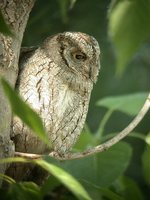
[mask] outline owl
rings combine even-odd
[[[85,121],[87,115],[91,92],[93,88],[93,84],[96,82],[99,71],[100,65],[99,59],[100,51],[98,43],[93,37],[81,32],[63,32],[47,38],[39,48],[32,49],[24,54],[20,60],[20,69],[17,84],[17,89],[20,95],[26,103],[30,105],[40,116],[46,129],[47,134],[51,144],[51,150],[17,117],[13,117],[13,127],[11,136],[15,144],[16,151],[31,153],[44,153],[50,151],[56,152],[60,155],[64,155],[65,153],[69,152],[77,140],[83,128]]]

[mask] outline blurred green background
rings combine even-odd
[[[101,50],[101,54],[100,58],[101,62],[101,68],[98,81],[93,90],[87,119],[87,123],[94,134],[107,109],[96,106],[96,102],[102,98],[108,96],[112,96],[126,94],[132,94],[138,92],[148,91],[150,87],[150,40],[146,40],[141,46],[126,66],[124,72],[119,76],[116,75],[116,60],[115,47],[110,38],[108,32],[108,15],[110,3],[112,1],[106,0],[77,0],[73,6],[70,6],[69,1],[49,0],[38,0],[35,5],[31,13],[26,29],[22,46],[34,46],[38,45],[47,37],[58,32],[69,31],[78,31],[87,33],[95,37],[99,42]],[[135,138],[127,138],[126,140],[131,143],[133,150],[133,155],[132,160],[126,174],[133,178],[139,183],[140,187],[144,192],[146,197],[150,196],[150,191],[143,178],[141,166],[141,158],[144,148],[144,142]],[[105,134],[121,131],[133,118],[118,111],[115,111],[107,123],[105,130]],[[136,132],[140,132],[146,135],[150,130],[150,111],[136,129]],[[128,29],[123,33],[122,37],[128,33]],[[136,31],[135,35],[139,33]],[[130,44],[133,41],[129,41]]]

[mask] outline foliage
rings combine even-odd
[[[109,199],[122,199],[123,196],[127,196],[127,194],[122,195],[118,195],[116,190],[115,192],[108,188],[117,181],[119,177],[123,175],[130,161],[132,152],[130,147],[126,142],[121,142],[116,145],[106,152],[85,158],[81,160],[67,161],[61,163],[47,156],[42,159],[39,159],[35,161],[32,161],[46,170],[63,184],[79,199],[85,199],[89,200],[93,195],[90,190],[88,195],[87,191],[83,187],[87,188],[89,187],[92,189],[98,189],[93,193],[99,195],[100,193],[102,197],[106,197]],[[1,176],[4,180],[10,183],[9,191],[5,194],[2,190],[3,195],[5,199],[13,199],[17,195],[18,199],[29,199],[33,198],[42,199],[44,198],[45,193],[41,192],[45,189],[39,187],[34,183],[27,182],[17,183],[13,180],[6,176]],[[24,104],[18,95],[11,88],[7,82],[2,78],[2,83],[4,90],[8,97],[13,111],[28,125],[27,121],[31,118],[31,113],[34,120],[30,120],[30,127],[34,127],[39,121],[39,117],[30,109],[28,105]],[[102,134],[100,136],[98,131],[93,137],[91,132],[89,130],[83,134],[82,137],[87,138],[86,133],[93,140],[80,140],[80,145],[76,144],[76,151],[81,151],[80,146],[86,148],[94,145],[101,140]],[[110,110],[112,110],[112,97],[99,101],[98,105],[107,105]],[[16,162],[28,162],[30,161],[20,158],[7,159],[1,160],[1,163]],[[25,109],[26,118],[24,121],[23,113],[15,110],[16,102],[19,107],[20,111]],[[132,105],[136,99],[134,94],[132,99],[127,96],[123,97],[131,102]],[[141,94],[141,98],[137,98],[136,104],[139,105],[139,101],[140,103],[142,97],[144,101],[145,95]],[[126,188],[129,181],[124,181],[119,184]],[[136,187],[137,193],[137,197],[140,192],[138,186],[134,186],[135,184],[133,180],[132,181],[133,187]],[[42,123],[39,123],[37,131],[43,129]],[[139,113],[137,108],[135,111],[128,114],[132,115]],[[44,131],[40,133],[43,139],[45,135]],[[49,185],[53,185],[53,179],[49,181]],[[118,109],[123,107],[114,107],[113,105],[113,110]],[[146,156],[146,152],[145,151],[143,158],[143,163]],[[116,98],[118,99],[118,97],[114,97],[114,103]],[[13,99],[17,99],[15,104]],[[130,106],[127,100],[126,104]],[[146,172],[146,164],[144,164]],[[38,136],[40,135],[35,132]],[[120,98],[122,102],[122,98],[120,97]],[[135,96],[139,96],[139,94]],[[127,193],[130,191],[126,191]]]
[[[116,0],[117,1],[112,1],[111,6],[109,19],[109,31],[115,45],[116,49],[116,53],[118,58],[117,61],[117,71],[118,73],[122,73],[127,63],[144,41],[150,38],[150,26],[148,25],[150,17],[150,1],[148,0]]]
[[[147,146],[146,144],[145,149],[142,157],[143,167],[143,171],[145,180],[150,187],[150,155],[149,157],[150,153],[150,133],[149,133],[146,138]]]
[[[147,93],[142,92],[144,93],[140,93],[124,95],[112,97],[107,97],[98,101],[97,104],[99,106],[103,106],[111,110],[118,110],[129,115],[133,116],[137,114],[140,110],[146,99],[148,95],[148,91]]]
[[[0,163],[25,162],[32,162],[47,171],[50,175],[47,181],[41,186],[33,182],[22,182],[18,183],[10,177],[3,175],[0,176],[4,181],[8,182],[9,186],[7,190],[1,188],[0,193],[1,199],[31,199],[36,198],[37,200],[44,199],[74,199],[127,200],[143,200],[147,198],[147,190],[143,190],[139,182],[129,170],[129,166],[132,164],[134,156],[134,149],[128,141],[118,143],[110,149],[108,151],[85,158],[77,160],[60,162],[48,156],[35,160],[31,161],[21,158],[9,158],[0,161]],[[104,19],[108,15],[108,27],[107,31],[114,46],[117,57],[116,73],[125,75],[125,69],[132,56],[136,53],[138,49],[148,37],[150,31],[149,26],[150,4],[149,0],[144,1],[134,0],[112,0],[111,3],[106,1],[92,1],[60,1],[58,0],[57,10],[50,18],[57,21],[59,17],[63,19],[59,23],[63,29],[67,30],[67,24],[71,23],[75,24],[74,19],[80,24],[81,31],[84,26],[88,29],[92,23],[91,17],[88,18],[89,12],[85,14],[89,21],[89,26],[85,22],[81,22],[85,5],[93,10],[94,22],[97,23],[97,27],[101,26],[102,44],[103,46],[103,40],[107,40],[105,36],[103,21],[106,23]],[[124,117],[124,113],[129,120],[138,113],[147,95],[148,87],[143,87],[139,93],[140,87],[136,90],[127,90],[125,95],[114,95],[116,89],[112,90],[113,95],[106,96],[101,85],[102,91],[96,90],[95,94],[103,93],[103,98],[97,97],[97,110],[104,113],[101,121],[96,128],[91,130],[90,126],[86,124],[79,140],[72,151],[78,152],[94,146],[117,134],[118,130],[118,124],[121,125],[121,116]],[[8,98],[13,112],[19,117],[42,139],[47,143],[51,143],[47,139],[41,120],[34,111],[25,104],[4,79],[1,82]],[[137,131],[130,134],[130,138],[137,138],[144,147],[144,151],[142,151],[138,154],[139,160],[142,156],[142,171],[143,175],[142,180],[149,190],[150,184],[150,148],[149,135],[145,136],[142,128]],[[39,31],[39,26],[37,33],[43,30],[47,31],[47,23],[44,30],[44,24],[47,19],[44,15],[47,11],[47,5],[44,5],[43,13],[37,5],[39,12],[35,14],[35,18],[31,18],[29,24],[34,28],[34,22],[42,20],[42,27]],[[110,68],[106,66],[109,80],[102,82],[107,85],[104,89],[105,91],[108,85],[113,86],[118,80],[113,80]],[[0,14],[0,32],[8,34],[9,32],[1,15]],[[100,15],[103,20],[97,22],[97,14],[94,10],[96,7],[105,11],[106,15]],[[112,122],[115,128],[110,131],[107,127]],[[116,114],[120,117],[114,123],[113,118]],[[28,29],[26,33],[31,36],[33,42],[34,38]],[[130,78],[133,74],[129,71],[126,78]],[[96,118],[90,120],[93,122],[100,118],[95,114]],[[25,38],[27,44],[29,36],[26,36]],[[107,66],[112,66],[112,59],[111,61]],[[49,28],[53,29],[51,23]],[[95,33],[96,28],[92,28]],[[56,23],[56,32],[58,28]],[[104,46],[108,47],[105,42]],[[124,126],[128,123],[125,121]],[[72,11],[72,15],[68,14]],[[74,14],[75,18],[71,18]],[[142,82],[142,74],[140,77]],[[150,60],[145,60],[150,63]],[[139,70],[136,67],[136,72]],[[78,29],[78,25],[75,27]]]

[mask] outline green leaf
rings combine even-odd
[[[118,110],[123,112],[129,115],[133,116],[137,114],[139,114],[138,113],[142,107],[148,95],[148,93],[144,92],[140,92],[142,93],[137,93],[124,95],[118,96],[106,97],[98,101],[97,104],[99,106],[103,106],[111,110]]]
[[[117,183],[116,190],[118,191],[120,190],[121,195],[125,198],[123,199],[134,200],[144,200],[143,194],[142,193],[137,183],[132,179],[126,176],[121,177],[118,181],[119,185]]]
[[[76,160],[61,162],[63,163],[57,162],[57,164],[54,160],[55,165],[57,165],[64,169],[75,177],[80,180],[86,181],[95,185],[105,187],[109,185],[121,175],[123,174],[127,167],[130,161],[131,155],[131,148],[128,144],[124,142],[120,142],[108,150],[104,152],[88,157]],[[46,156],[45,159],[49,162],[53,162],[51,161],[53,160]]]
[[[145,141],[150,147],[150,133],[148,133],[145,139]]]
[[[41,159],[35,161],[36,165],[37,164],[54,176],[63,184],[79,199],[91,200],[90,196],[88,194],[79,182],[72,176],[59,167],[56,166],[52,164],[47,162],[48,161],[40,160]]]
[[[8,191],[7,191],[9,199],[20,200],[20,199],[23,200],[31,200],[35,199],[38,200],[42,200],[40,192],[40,189],[35,183],[31,182],[21,182],[23,183],[19,183],[13,184],[10,186]]]
[[[79,138],[73,149],[77,150],[79,151],[84,150],[92,146],[93,146],[94,142],[94,138],[90,131],[89,130],[87,126],[88,125],[86,125]]]
[[[2,77],[1,81],[4,91],[9,101],[13,112],[28,126],[35,132],[37,136],[41,139],[48,145],[50,145],[48,140],[48,136],[46,134],[44,127],[40,118],[37,113],[30,108],[18,95],[16,91],[14,91],[8,83]]]
[[[100,192],[101,192],[102,196],[108,198],[110,200],[123,200],[123,198],[114,192],[107,188],[99,188]]]
[[[48,194],[49,192],[54,190],[55,188],[60,186],[61,184],[58,179],[57,179],[53,176],[49,176],[49,178],[45,181],[44,182],[44,183],[41,188],[41,195],[44,196]]]
[[[111,200],[124,200],[121,196],[117,194],[117,191],[116,193],[113,191],[107,188],[97,186],[91,183],[85,182],[84,183],[84,184],[87,190],[88,190],[92,197],[92,199],[102,199],[99,197],[106,197],[106,199]]]
[[[4,164],[4,163],[6,164],[9,163],[7,164],[12,163],[18,162],[25,163],[32,162],[31,158],[30,160],[29,160],[22,157],[10,157],[6,158],[0,159],[0,164]]]
[[[7,163],[17,162],[21,162],[26,163],[31,162],[38,165],[47,171],[51,174],[56,178],[70,190],[78,199],[91,200],[90,196],[88,194],[83,187],[76,179],[59,167],[47,162],[47,161],[40,159],[34,160],[30,160],[23,158],[18,157],[14,158],[8,158],[2,159],[0,160],[0,164]],[[47,182],[45,186],[47,188],[42,188],[40,192],[40,195],[43,196],[48,190],[48,186],[50,188],[49,189],[54,189],[52,188],[56,186],[58,185],[58,181],[57,183],[53,178],[54,182],[54,186],[52,185],[48,185],[49,181]],[[11,187],[15,187],[15,191],[16,191],[16,189],[19,194],[21,200],[21,194],[22,189],[25,190],[28,183],[24,182],[23,185],[12,184],[14,185]],[[50,157],[49,158],[50,162],[58,163],[56,160]],[[27,187],[27,190],[29,190],[25,196],[25,198],[27,198],[28,199],[26,195],[28,195],[30,191]],[[31,185],[31,193],[34,186]],[[20,188],[18,190],[18,187],[22,187]],[[30,186],[30,183],[29,184]],[[36,188],[36,185],[35,186]],[[34,191],[33,192],[34,194]]]
[[[121,74],[124,70],[126,65],[138,49],[142,44],[145,41],[150,38],[150,28],[149,24],[150,14],[150,0],[113,0],[110,9],[108,17],[109,17],[109,33],[115,47],[116,47],[117,63],[117,72]]]
[[[61,1],[63,0],[58,0],[59,6],[60,6],[60,10],[63,22],[64,23],[66,24],[68,21],[68,12],[67,14],[70,2],[70,0],[65,0]]]
[[[150,142],[148,145],[148,142],[145,148],[144,152],[142,156],[142,162],[143,172],[145,180],[150,187]],[[150,132],[147,137],[146,141],[149,141],[150,139]]]
[[[5,22],[5,21],[1,12],[1,9],[0,11],[0,32],[4,34],[4,35],[8,35],[11,36],[12,34],[10,30]]]
[[[15,180],[12,178],[4,174],[1,174],[0,172],[0,179],[2,179],[4,181],[8,182],[10,184],[15,183]]]

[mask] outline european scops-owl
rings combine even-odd
[[[100,51],[98,43],[93,37],[83,33],[77,32],[63,32],[47,38],[40,47],[33,49],[22,56],[20,63],[20,68],[19,77],[17,83],[17,89],[22,98],[37,112],[42,119],[43,123],[46,128],[47,133],[52,145],[51,149],[61,155],[62,155],[69,151],[75,143],[79,136],[83,128],[88,110],[89,102],[93,84],[96,82],[99,71],[100,65],[99,59]],[[18,117],[14,117],[13,122],[13,128],[12,139],[15,141],[16,151],[32,153],[43,153],[48,150],[45,144],[36,136],[32,132]]]

